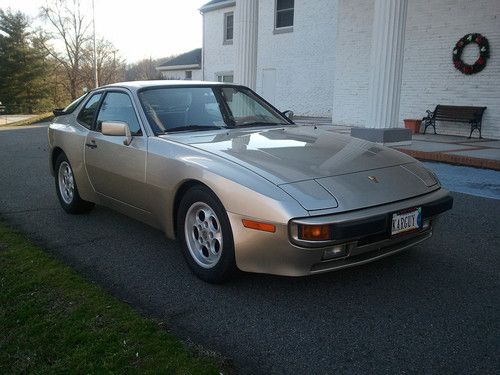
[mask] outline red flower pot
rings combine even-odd
[[[421,120],[411,119],[404,119],[405,128],[410,129],[413,135],[414,134],[418,134],[420,130]]]

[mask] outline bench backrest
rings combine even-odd
[[[437,105],[434,113],[434,117],[436,120],[461,121],[472,121],[470,120],[480,121],[482,117],[484,111],[487,107],[461,106]]]

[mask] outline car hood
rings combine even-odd
[[[411,163],[415,160],[406,155],[370,142],[321,129],[310,126],[287,126],[282,128],[250,129],[233,129],[221,131],[214,134],[205,132],[176,134],[167,137],[225,158],[253,171],[277,185],[300,181],[330,177]]]

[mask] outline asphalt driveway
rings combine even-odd
[[[242,374],[279,373],[295,374],[368,373],[498,373],[500,346],[499,318],[500,314],[500,201],[455,193],[455,209],[443,218],[433,239],[404,253],[360,267],[307,278],[290,278],[246,274],[230,284],[214,286],[200,281],[189,272],[175,242],[167,240],[161,232],[102,207],[97,207],[89,215],[69,216],[59,208],[52,178],[48,173],[46,127],[0,130],[0,215],[89,279],[132,305],[146,315],[164,321],[167,328],[180,337],[221,353],[232,360],[236,369]]]

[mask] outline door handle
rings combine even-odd
[[[96,145],[95,140],[91,140],[90,143],[86,143],[85,146],[89,148],[93,149],[97,148],[97,143]]]

